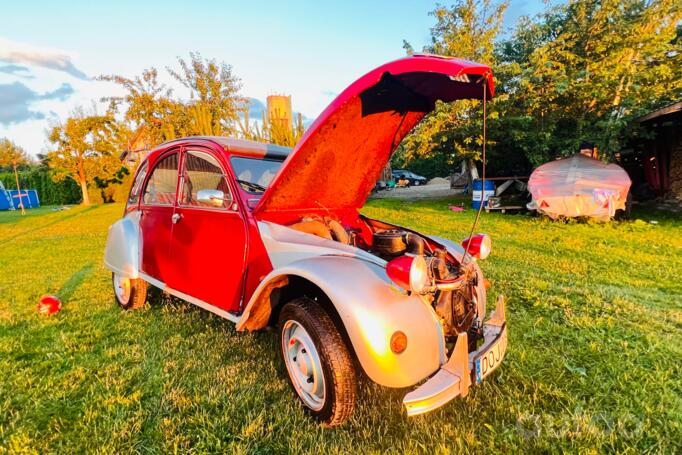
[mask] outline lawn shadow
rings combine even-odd
[[[12,241],[18,238],[54,225],[70,219],[93,210],[96,206],[92,205],[82,210],[78,210],[74,212],[68,214],[61,217],[56,217],[52,220],[42,225],[26,230],[14,235],[4,239],[0,238],[3,242],[7,244]]]
[[[57,295],[62,302],[67,302],[71,298],[78,287],[84,282],[88,275],[92,273],[94,266],[94,262],[89,262],[76,272],[71,275],[57,293]]]

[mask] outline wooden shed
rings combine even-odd
[[[649,113],[635,120],[648,133],[648,137],[633,144],[631,149],[622,151],[620,162],[628,172],[633,182],[633,194],[637,197],[638,193],[643,194],[648,192],[652,197],[677,198],[682,200],[682,100]]]

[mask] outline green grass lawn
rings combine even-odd
[[[229,322],[183,302],[152,294],[150,306],[135,312],[123,312],[114,305],[109,274],[101,264],[107,227],[123,213],[120,204],[55,212],[45,208],[29,211],[25,217],[15,212],[0,213],[0,452],[70,453],[185,452],[406,452],[410,453],[560,451],[682,452],[682,218],[655,212],[635,211],[636,221],[606,224],[558,223],[521,215],[483,214],[480,231],[491,233],[494,253],[481,265],[492,283],[491,297],[502,292],[509,297],[507,314],[510,326],[509,350],[504,365],[481,386],[432,414],[408,419],[400,409],[405,390],[384,389],[362,378],[356,415],[344,426],[330,431],[306,418],[285,380],[274,333],[237,333]],[[447,201],[416,202],[373,201],[363,210],[367,215],[456,240],[467,235],[474,212],[454,213],[447,210]],[[35,308],[41,294],[59,294],[65,306],[53,317],[40,317]]]

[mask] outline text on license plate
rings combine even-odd
[[[491,344],[487,350],[479,355],[474,361],[475,375],[476,383],[479,383],[497,368],[504,358],[507,347],[507,331],[505,325],[502,330],[495,340]]]

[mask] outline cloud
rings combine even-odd
[[[63,83],[59,88],[51,92],[47,92],[38,98],[44,100],[51,99],[57,99],[61,101],[65,100],[74,93],[74,89],[71,85],[67,83]]]
[[[6,65],[0,66],[0,73],[4,73],[23,78],[28,79],[32,79],[35,77],[30,74],[30,70],[25,66],[10,64]]]
[[[72,63],[72,57],[65,52],[60,50],[38,47],[33,45],[11,41],[4,38],[0,38],[0,60],[10,63],[37,66],[64,72],[76,78],[85,80],[89,77]]]
[[[7,125],[33,119],[45,119],[45,114],[41,112],[31,110],[29,104],[44,100],[58,100],[63,101],[73,94],[74,90],[72,86],[66,83],[62,84],[58,89],[41,94],[32,90],[28,87],[20,82],[15,82],[11,84],[0,84],[0,124]]]

